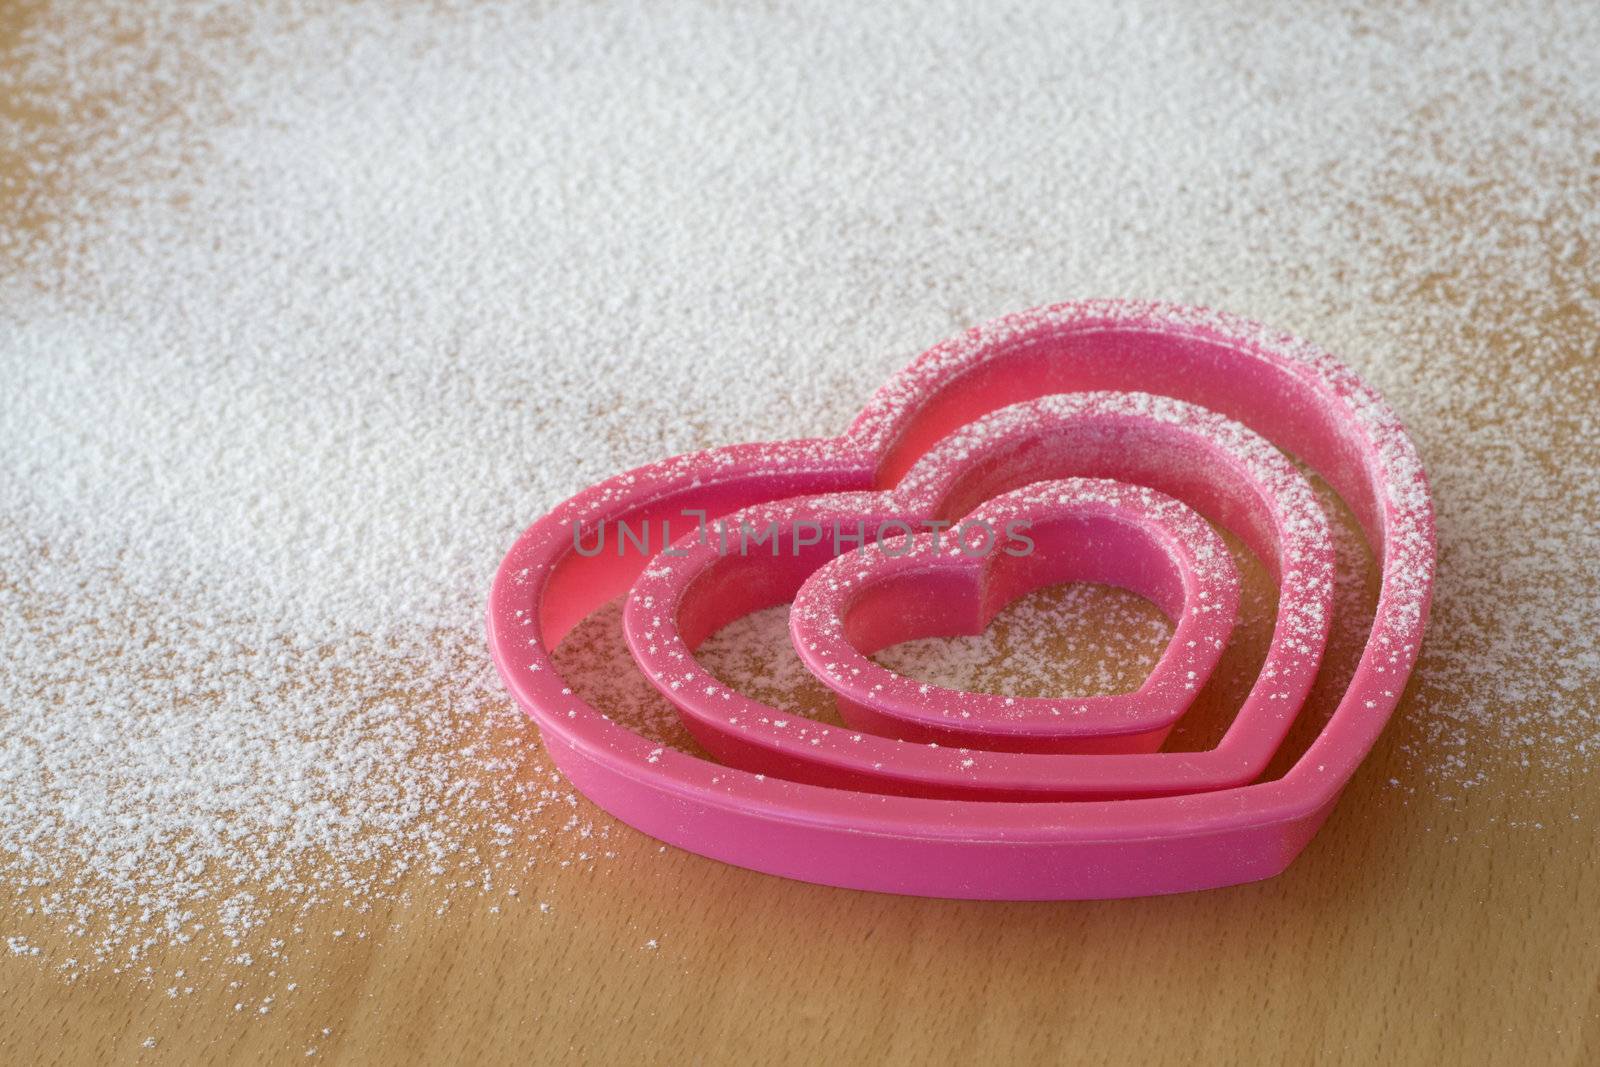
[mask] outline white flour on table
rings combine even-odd
[[[1422,14],[1233,17],[1207,5],[869,5],[748,11],[712,6],[349,3],[330,11],[147,2],[85,26],[63,5],[31,26],[0,72],[6,169],[0,211],[0,886],[59,937],[42,956],[71,974],[193,937],[247,941],[272,910],[388,899],[406,873],[427,872],[447,899],[539,882],[539,864],[605,865],[609,827],[558,780],[492,675],[479,614],[494,566],[518,530],[566,495],[626,466],[712,443],[838,432],[880,381],[926,345],[995,314],[1078,296],[1143,296],[1222,306],[1320,341],[1372,379],[1411,426],[1435,481],[1442,550],[1431,646],[1409,705],[1408,786],[1450,795],[1475,786],[1491,762],[1525,758],[1556,780],[1592,765],[1600,739],[1599,437],[1600,337],[1600,10],[1488,4]]]

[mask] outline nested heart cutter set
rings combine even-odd
[[[1382,398],[1326,351],[1248,320],[1210,310],[1144,302],[1087,300],[1000,318],[927,351],[881,389],[841,437],[710,448],[627,471],[575,495],[523,532],[499,568],[487,607],[490,646],[500,672],[562,773],[601,808],[658,839],[748,868],[830,885],[953,898],[1076,899],[1178,892],[1256,880],[1281,872],[1311,839],[1394,710],[1418,655],[1434,579],[1434,521],[1426,478],[1412,443]],[[949,690],[895,674],[870,658],[880,648],[920,636],[978,632],[1003,605],[1034,588],[1062,581],[1102,581],[1145,595],[1173,621],[1173,639],[1138,692],[1085,698],[1027,699]],[[1334,554],[1328,520],[1291,454],[1324,479],[1356,515],[1382,571],[1367,645],[1335,711],[1287,774],[1261,781],[1317,678],[1332,618]],[[672,703],[711,760],[644,739],[588,705],[559,672],[550,653],[574,625],[617,596],[626,596],[621,625],[639,669]],[[1236,534],[1279,586],[1278,613],[1264,664],[1220,743],[1206,752],[1160,750],[1217,663],[1234,624],[1240,588],[1232,557],[1211,524]],[[750,612],[785,603],[798,657],[835,695],[843,726],[823,723],[731,690],[696,661],[695,647],[722,626]]]

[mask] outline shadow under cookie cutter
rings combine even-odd
[[[583,491],[526,530],[498,571],[487,612],[492,654],[513,695],[538,724],[551,757],[579,790],[623,820],[664,841],[757,870],[833,885],[936,896],[1033,899],[1127,896],[1214,887],[1267,877],[1283,869],[1311,838],[1393,711],[1417,656],[1430,600],[1434,557],[1433,518],[1425,475],[1403,427],[1373,390],[1321,349],[1246,320],[1209,310],[1141,302],[1087,301],[1026,312],[995,321],[928,351],[882,389],[843,437],[712,449],[637,468]],[[1090,799],[1003,799],[940,795],[897,755],[864,779],[818,785],[840,768],[802,758],[784,764],[785,778],[662,748],[612,722],[574,693],[553,665],[549,650],[592,610],[683,559],[659,553],[581,554],[574,546],[606,524],[649,522],[676,544],[692,543],[699,511],[715,518],[754,508],[792,514],[807,506],[871,506],[866,498],[923,493],[956,516],[1039,480],[1105,475],[1081,463],[1088,438],[1074,435],[1072,414],[1099,403],[1118,414],[1133,439],[1140,424],[1201,425],[1234,435],[1236,423],[1295,455],[1323,477],[1352,509],[1381,563],[1382,579],[1372,629],[1351,683],[1319,735],[1283,778],[1254,782],[1303,699],[1282,699],[1230,749],[1243,714],[1213,753],[956,751],[856,732],[893,750],[990,761],[1111,761],[1128,767],[1023,792]],[[1313,674],[1327,627],[1322,580],[1331,561],[1294,554],[1304,529],[1280,522],[1293,492],[1198,492],[1175,467],[1161,489],[1240,534],[1305,606],[1286,654]],[[921,461],[951,447],[967,450],[961,465]],[[790,573],[772,582],[771,597],[812,577]],[[630,599],[630,638],[638,652],[639,617]]]

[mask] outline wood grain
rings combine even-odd
[[[367,937],[334,936],[349,920],[335,908],[275,918],[297,956],[278,966],[302,976],[290,994],[277,973],[197,983],[196,993],[175,998],[141,970],[91,972],[73,983],[25,958],[0,959],[0,1061],[49,1062],[303,1060],[308,1054],[350,1062],[528,1061],[641,1062],[1279,1062],[1600,1062],[1600,872],[1594,863],[1600,794],[1588,780],[1531,782],[1518,761],[1485,764],[1485,781],[1467,797],[1390,786],[1410,773],[1405,752],[1427,744],[1412,695],[1309,850],[1282,876],[1263,884],[1170,898],[1071,904],[973,903],[909,899],[827,889],[764,876],[667,849],[617,824],[605,869],[548,871],[536,900],[489,896],[433,914],[444,899],[424,875],[413,878],[406,905],[381,905],[361,919]],[[210,950],[194,946],[158,950],[143,962],[156,975],[216,973]],[[5,931],[49,933],[19,898],[0,903]],[[18,4],[0,12],[0,58],[30,10]]]

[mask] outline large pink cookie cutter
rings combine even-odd
[[[1372,390],[1323,350],[1246,320],[1213,311],[1148,303],[1091,300],[999,319],[926,352],[878,393],[843,437],[717,448],[639,467],[578,494],[525,531],[498,570],[487,613],[492,654],[513,695],[537,723],[555,763],[593,801],[646,833],[699,853],[770,873],[847,887],[951,897],[1065,899],[1165,893],[1252,881],[1279,873],[1311,839],[1394,709],[1417,656],[1429,606],[1434,562],[1433,518],[1424,471],[1400,423]],[[1174,640],[1148,684],[1126,698],[1026,701],[929,688],[876,666],[869,653],[911,635],[977,629],[1006,601],[1040,583],[1082,579],[1112,581],[1147,595],[1174,619]],[[1258,781],[1316,678],[1331,616],[1333,557],[1326,518],[1283,449],[1313,468],[1351,506],[1382,566],[1379,599],[1366,646],[1346,692],[1318,736],[1281,779]],[[1154,751],[1212,667],[1236,605],[1237,581],[1202,517],[1237,533],[1280,584],[1280,608],[1264,669],[1217,748],[1196,754]],[[614,723],[573,693],[549,653],[576,622],[625,591],[624,630],[637,661],[719,763],[658,745]],[[723,624],[751,610],[792,601],[791,632],[801,657],[838,696],[845,729],[765,706],[725,687],[694,660],[693,647]],[[716,532],[730,527],[765,533],[758,551],[729,550]],[[999,552],[1001,530],[1024,521],[1030,552]],[[837,522],[870,535],[844,543],[817,533]],[[949,537],[964,524],[981,531],[974,545]],[[948,531],[936,551],[926,526]]]

